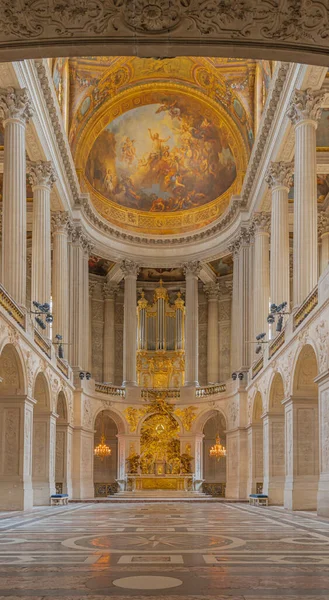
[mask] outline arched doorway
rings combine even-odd
[[[6,344],[3,349],[0,358],[0,441],[0,509],[7,510],[25,510],[33,507],[33,497],[31,473],[32,441],[33,411],[33,401],[26,396],[23,362],[15,347],[11,344]]]
[[[263,454],[263,492],[268,495],[270,504],[282,505],[284,497],[285,467],[285,422],[284,407],[282,403],[284,399],[284,386],[281,374],[277,372],[274,376],[270,386],[268,410],[263,415],[263,443],[264,447]]]
[[[210,456],[210,449],[216,442],[217,435],[220,439],[220,443],[226,448],[226,422],[222,413],[216,410],[216,413],[209,417],[203,428],[203,481],[203,490],[211,495],[225,497],[226,481],[226,456],[218,459]]]
[[[101,458],[94,456],[94,489],[95,497],[106,497],[117,491],[117,485],[116,481],[118,477],[118,428],[112,417],[108,415],[106,411],[102,411],[97,416],[95,422],[94,448],[101,443],[102,436],[104,436],[106,445],[111,449],[111,455]]]
[[[317,509],[317,495],[319,475],[319,438],[318,415],[318,386],[314,381],[318,373],[317,360],[313,347],[308,344],[302,348],[298,356],[293,376],[293,395],[285,401],[286,437],[286,475],[284,495],[284,507],[291,510],[306,510]]]
[[[262,420],[263,406],[261,393],[258,391],[255,396],[253,403],[252,416],[251,424],[248,428],[248,449],[249,459],[248,494],[255,493],[262,493],[263,489],[263,422]]]
[[[67,403],[65,395],[63,391],[58,393],[57,404],[57,409],[56,411],[58,416],[56,426],[56,445],[55,468],[55,479],[56,493],[67,493],[71,498],[72,494],[71,467],[72,441],[72,429],[68,421]]]
[[[33,415],[33,441],[32,464],[33,500],[34,505],[49,505],[50,497],[55,491],[55,456],[56,434],[56,415],[51,411],[50,404],[50,392],[48,383],[43,373],[40,372],[37,376],[35,382],[33,396],[36,402]]]

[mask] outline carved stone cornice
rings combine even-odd
[[[296,125],[306,120],[318,121],[321,116],[323,101],[327,94],[324,90],[313,90],[309,88],[305,90],[295,90],[286,114],[288,118],[292,121],[293,125]]]
[[[183,265],[183,270],[185,277],[191,276],[196,277],[198,277],[202,267],[199,261],[192,261],[188,262]]]
[[[206,297],[207,295],[208,300],[217,300],[219,297],[219,284],[215,282],[207,282],[203,287]]]
[[[51,213],[51,225],[52,233],[69,233],[72,227],[72,223],[68,211],[57,211]]]
[[[137,277],[139,273],[140,269],[139,265],[133,261],[126,259],[121,262],[120,267],[124,276],[124,278],[129,277]]]
[[[254,232],[257,233],[270,233],[271,220],[271,216],[270,213],[264,212],[259,212],[254,214],[253,219]]]
[[[318,214],[318,234],[320,237],[325,234],[329,233],[329,214],[323,211],[319,211]]]
[[[103,286],[103,296],[104,300],[114,300],[119,289],[119,286],[116,284],[106,282]]]
[[[47,187],[50,191],[57,179],[57,177],[53,165],[51,161],[44,161],[40,160],[35,162],[27,161],[26,170],[27,168],[27,176],[30,184],[32,188],[40,186]]]
[[[16,89],[12,87],[8,87],[7,89],[0,89],[0,118],[5,121],[11,119],[18,120],[25,124],[27,123],[34,113],[27,89],[26,88],[20,89]]]
[[[266,173],[265,180],[271,190],[272,189],[279,187],[284,187],[289,190],[292,185],[293,179],[294,161],[289,162],[279,161],[277,162],[271,162],[268,168]]]

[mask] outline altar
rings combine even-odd
[[[184,491],[188,491],[192,489],[193,478],[192,474],[163,475],[145,474],[139,474],[135,475],[127,475],[127,487],[132,491],[149,490],[161,490]]]

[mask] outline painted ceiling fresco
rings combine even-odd
[[[111,269],[113,267],[114,263],[104,258],[95,255],[91,255],[88,262],[89,270],[90,273],[96,275],[102,276],[106,276]]]
[[[55,87],[67,127],[71,147],[83,191],[89,193],[94,206],[104,218],[123,228],[153,234],[172,234],[201,228],[217,219],[228,206],[231,195],[240,192],[254,138],[255,92],[261,78],[261,103],[265,102],[271,79],[272,65],[268,62],[241,59],[190,57],[180,57],[169,59],[152,59],[130,57],[57,58],[52,65]],[[63,107],[68,98],[68,107]]]
[[[145,267],[141,268],[138,276],[138,281],[155,282],[159,282],[161,278],[165,282],[180,282],[185,281],[185,276],[182,268],[153,268]]]
[[[219,277],[226,275],[229,275],[233,273],[233,260],[232,255],[228,255],[228,256],[223,257],[214,261],[210,262],[209,265],[216,275]]]
[[[205,116],[201,106],[195,99],[182,97],[178,95],[160,95],[158,103],[137,107],[121,115],[109,124],[96,140],[89,155],[86,167],[86,175],[92,186],[107,198],[122,206],[150,212],[179,211],[202,206],[222,195],[232,184],[236,177],[236,163],[230,147],[228,130],[223,127],[217,127]]]

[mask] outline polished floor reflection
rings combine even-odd
[[[169,600],[262,600],[329,599],[329,522],[310,513],[289,513],[277,508],[254,508],[244,504],[167,502],[140,504],[71,504],[67,507],[40,508],[24,513],[0,513],[0,599],[28,598],[34,600],[46,598],[100,600],[109,597],[114,600],[135,598],[139,600],[165,597]]]

